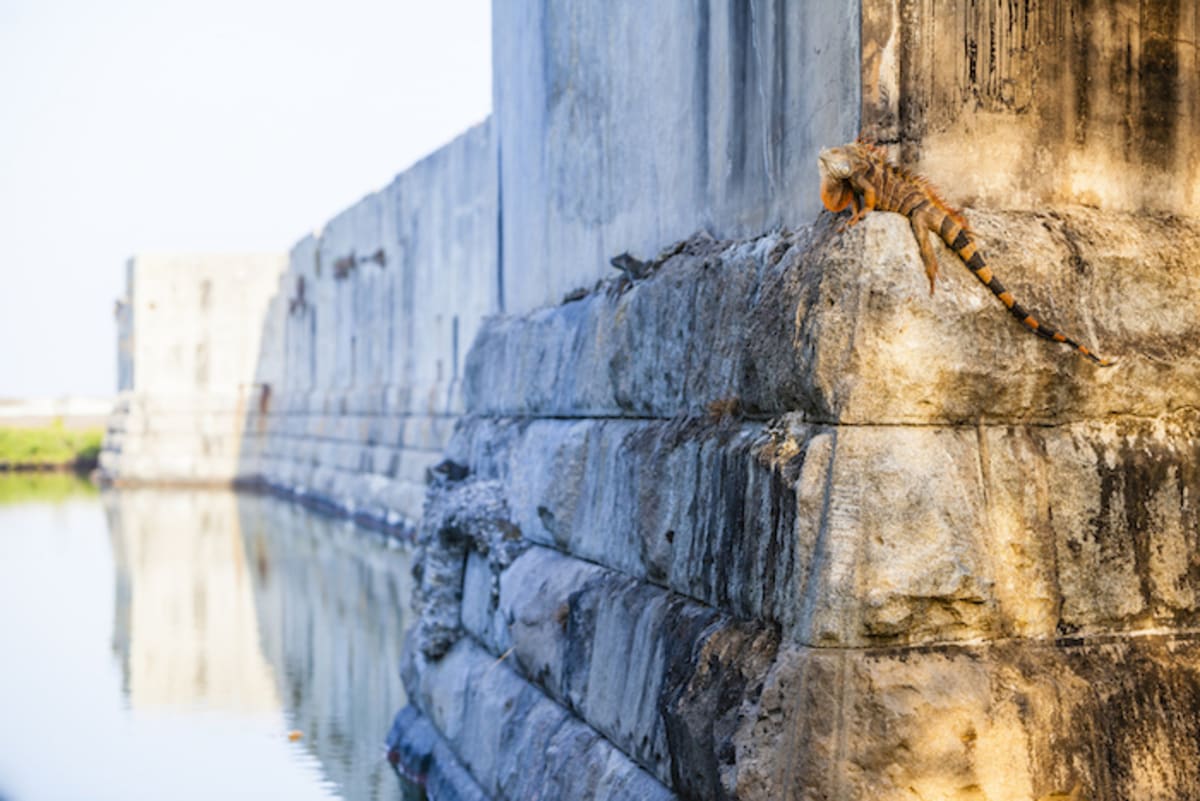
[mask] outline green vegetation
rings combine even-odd
[[[48,473],[22,472],[0,472],[0,505],[28,502],[55,503],[81,498],[94,497],[98,492],[97,487],[81,477],[69,472]]]
[[[0,468],[22,468],[86,466],[96,464],[104,432],[100,429],[74,430],[65,428],[59,420],[50,426],[35,428],[0,427]]]

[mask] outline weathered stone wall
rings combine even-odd
[[[1200,609],[1196,307],[1200,239],[1196,187],[1196,13],[1172,2],[983,5],[888,1],[591,3],[500,3],[495,11],[495,115],[298,244],[265,316],[237,473],[362,518],[408,528],[418,521],[417,614],[402,667],[409,704],[390,733],[391,755],[437,799],[934,799],[1005,801],[1074,796],[1091,800],[1199,798],[1195,625]],[[941,183],[951,201],[984,205],[968,215],[992,264],[1023,304],[1119,364],[1106,370],[1030,335],[943,249],[943,280],[931,299],[907,223],[880,213],[842,236],[817,211],[815,152],[861,128]],[[624,250],[651,260],[648,279],[617,279],[608,259]],[[133,384],[143,380],[136,334]]]
[[[642,282],[611,282],[578,301],[488,323],[467,361],[467,412],[446,452],[466,477],[434,484],[420,541],[421,620],[406,651],[407,721],[424,746],[397,738],[408,759],[465,768],[488,798],[870,799],[1034,800],[1080,787],[1079,799],[1186,798],[1200,794],[1195,712],[1200,676],[1194,630],[1200,611],[1200,522],[1193,498],[1200,484],[1192,295],[1200,237],[1196,223],[1076,210],[1051,214],[971,212],[985,247],[1017,297],[1120,361],[1107,370],[1029,334],[942,248],[944,281],[932,299],[906,221],[878,214],[843,236],[828,224],[742,241],[689,240]]]
[[[368,196],[330,221],[319,234],[302,239],[292,250],[288,267],[270,304],[255,379],[261,390],[248,412],[239,476],[244,480],[259,480],[325,505],[392,526],[412,526],[420,515],[428,468],[437,461],[463,407],[462,385],[465,354],[485,316],[494,312],[498,302],[495,150],[490,122],[484,122],[396,177],[386,188]]]
[[[118,308],[118,358],[121,387],[100,458],[101,471],[111,480],[197,483],[228,482],[237,474],[246,407],[258,394],[255,375],[260,345],[271,337],[262,327],[266,309],[286,262],[283,256],[271,254],[136,255],[128,264],[126,296]]]
[[[859,104],[859,5],[838,0],[721,2],[690,0],[540,3],[524,0],[494,4],[494,111],[501,177],[503,309],[514,314],[557,301],[566,293],[609,274],[608,259],[626,250],[643,257],[704,227],[719,236],[745,236],[809,220],[818,212],[816,154],[820,147],[855,136]]]
[[[669,2],[543,3],[499,3],[494,11],[495,117],[503,189],[501,199],[503,310],[519,314],[605,276],[609,258],[627,250],[643,257],[702,228],[719,237],[752,236],[770,229],[804,224],[818,212],[815,158],[818,148],[863,135],[886,144],[907,164],[929,175],[956,204],[1031,209],[1068,203],[1115,210],[1200,215],[1200,154],[1193,133],[1200,125],[1200,10],[1178,0],[1120,2],[954,3],[935,0],[864,0],[860,3],[673,0]]]
[[[1125,0],[971,3],[932,0],[862,0],[862,126],[867,136],[893,145],[905,162],[923,171],[960,203],[1015,208],[1038,208],[1066,203],[1110,209],[1200,215],[1200,158],[1195,133],[1200,127],[1200,6],[1179,0]]]

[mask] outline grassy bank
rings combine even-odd
[[[52,425],[34,428],[0,427],[0,470],[21,470],[67,468],[88,469],[96,464],[103,435],[102,429],[70,430],[58,422]]]

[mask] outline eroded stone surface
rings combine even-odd
[[[1035,638],[1196,625],[1200,582],[1196,478],[1200,465],[1200,417],[1188,411],[1148,420],[1130,418],[1056,426],[821,426],[788,416],[769,425],[710,421],[465,421],[449,451],[505,486],[512,517],[527,538],[678,592],[732,615],[778,624],[792,643],[832,646],[866,646],[1019,636]]]
[[[1195,709],[1200,700],[1200,652],[1192,635],[1181,635],[1038,644],[1016,641],[988,645],[893,651],[791,650],[782,652],[767,677],[756,719],[747,719],[738,736],[738,797],[788,799],[902,799],[925,798],[990,801],[1041,798],[1080,786],[1083,798],[1105,801],[1191,798],[1200,790]]]
[[[682,412],[698,414],[712,401],[737,396],[748,411],[765,414],[799,411],[815,421],[866,424],[1053,423],[1119,414],[1145,416],[1200,406],[1200,358],[1195,349],[1200,276],[1185,266],[1200,262],[1200,226],[1191,220],[1110,214],[1074,209],[1055,213],[969,212],[983,251],[1007,287],[1035,314],[1120,364],[1104,370],[1024,330],[946,248],[937,243],[942,266],[937,293],[930,298],[910,228],[900,215],[877,213],[846,234],[836,235],[828,223],[746,242],[717,243],[701,238],[668,259],[654,275],[623,293],[597,291],[574,303],[487,323],[466,363],[467,410],[480,414],[526,416],[673,416]]]
[[[427,661],[416,647],[409,649],[404,679],[412,698],[454,748],[455,753],[490,797],[502,799],[551,798],[592,798],[607,801],[668,801],[676,795],[635,764],[600,735],[521,678],[501,659],[479,648],[468,639],[461,639],[439,660]]]
[[[443,744],[487,797],[839,798],[1035,799],[1080,785],[1096,797],[1185,798],[1197,778],[1162,745],[1186,735],[1194,672],[1187,637],[1148,634],[1192,631],[1200,611],[1200,530],[1194,496],[1200,462],[1192,315],[1184,311],[1195,281],[1181,263],[1200,242],[1194,223],[1073,213],[973,215],[998,271],[1030,306],[1085,341],[1117,339],[1121,366],[1104,371],[1030,336],[950,257],[931,301],[904,222],[878,214],[844,237],[822,227],[730,244],[699,237],[669,250],[647,279],[607,286],[563,306],[489,324],[468,363],[471,415],[460,424],[446,454],[469,478],[433,470],[441,419],[398,416],[410,401],[381,393],[278,399],[278,407],[251,420],[262,427],[261,472],[359,515],[391,515],[434,479],[421,542],[422,622],[412,639],[405,685]]]

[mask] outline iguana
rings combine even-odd
[[[856,225],[865,214],[875,209],[900,213],[909,219],[933,294],[938,267],[936,256],[927,234],[934,232],[951,248],[972,272],[1026,328],[1042,338],[1068,345],[1098,365],[1107,366],[1113,362],[1098,356],[1068,336],[1040,322],[1014,299],[988,267],[964,218],[941,199],[936,191],[926,180],[890,163],[882,149],[860,141],[839,147],[822,149],[818,160],[821,179],[821,198],[826,208],[836,213],[852,205],[853,213],[845,227]]]

